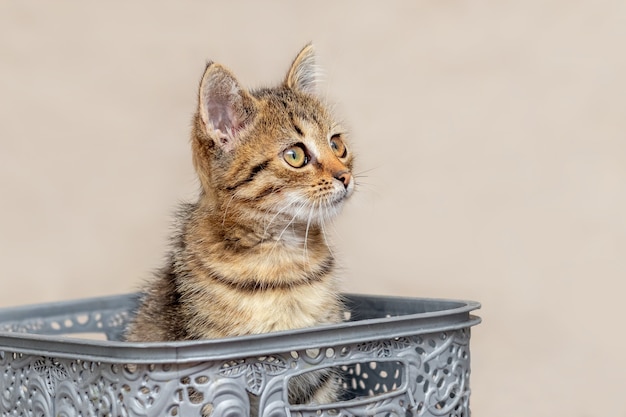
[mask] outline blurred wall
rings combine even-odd
[[[297,2],[64,2],[0,2],[0,306],[131,292],[162,263],[171,215],[179,201],[193,198],[197,187],[190,160],[188,137],[197,84],[207,58],[228,66],[250,87],[279,82],[296,53],[307,41],[315,41],[326,76],[325,93],[351,128],[364,183],[336,223],[335,232],[345,291],[479,300],[484,323],[473,330],[472,408],[475,416],[575,416],[626,415],[622,398],[626,366],[623,301],[626,260],[626,3],[618,1],[577,1]]]

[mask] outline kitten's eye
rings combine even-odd
[[[308,163],[309,159],[307,155],[303,145],[297,144],[283,151],[283,157],[286,162],[294,168],[298,168],[302,167]]]
[[[344,158],[347,154],[347,149],[344,143],[341,138],[337,135],[331,137],[330,144],[331,148],[336,156],[340,158]]]

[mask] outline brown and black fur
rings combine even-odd
[[[314,49],[308,44],[296,58],[283,83],[277,87],[250,91],[241,87],[231,72],[219,64],[209,63],[201,81],[191,140],[194,164],[201,183],[201,190],[197,202],[183,206],[177,217],[177,228],[168,262],[147,287],[137,313],[127,332],[128,341],[164,341],[215,338],[278,331],[341,322],[343,309],[334,273],[335,259],[326,242],[324,222],[335,216],[354,189],[352,153],[347,145],[346,133],[315,93]],[[290,402],[295,403],[327,403],[336,400],[338,392],[331,373],[321,373],[297,380],[290,388]],[[295,146],[306,151],[306,163],[298,168],[287,162]]]

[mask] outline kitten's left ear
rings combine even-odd
[[[292,63],[285,80],[285,85],[292,89],[314,95],[317,94],[317,85],[319,81],[319,73],[315,61],[315,52],[312,44],[310,43],[303,48]]]

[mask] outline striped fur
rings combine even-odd
[[[342,321],[343,309],[334,273],[335,259],[327,244],[324,229],[325,222],[335,216],[354,189],[354,180],[351,175],[353,158],[349,148],[343,154],[336,146],[339,141],[347,145],[346,133],[316,95],[314,54],[310,44],[296,57],[283,83],[277,87],[250,91],[243,89],[230,71],[218,64],[208,63],[199,88],[197,113],[194,118],[192,137],[193,161],[201,183],[201,191],[197,202],[183,206],[177,216],[177,229],[167,263],[145,290],[142,302],[127,333],[128,341],[161,341],[215,338],[300,328]],[[299,378],[290,388],[290,400],[296,403],[333,401],[337,395],[334,379],[327,373]],[[306,163],[298,169],[287,162],[286,151],[295,146],[306,151]]]

